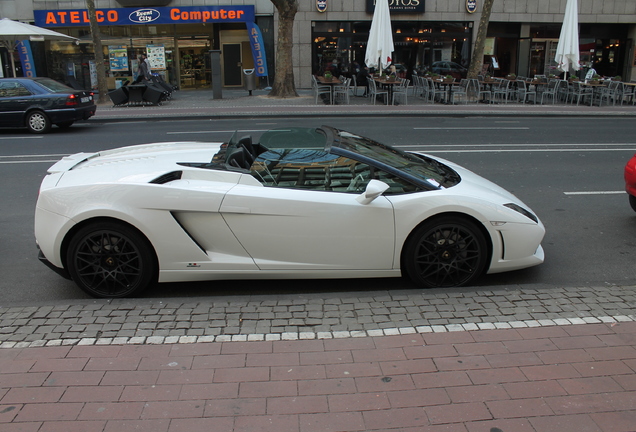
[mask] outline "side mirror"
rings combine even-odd
[[[365,191],[355,199],[361,204],[366,205],[370,203],[385,192],[389,187],[389,185],[381,181],[377,180],[371,180],[367,185]]]

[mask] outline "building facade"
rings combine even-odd
[[[161,73],[167,80],[184,88],[210,86],[210,50],[221,50],[223,85],[229,87],[243,85],[243,69],[254,68],[259,59],[250,40],[252,34],[246,18],[259,26],[262,34],[261,54],[267,61],[270,80],[275,72],[274,57],[278,17],[270,0],[97,0],[96,5],[101,16],[100,31],[106,57],[110,88],[125,79],[134,78],[138,53],[146,53],[151,59],[154,72]],[[464,74],[470,61],[484,0],[390,0],[395,50],[392,58],[400,74],[408,75],[414,71],[428,71],[456,75]],[[303,89],[311,86],[311,75],[330,69],[347,74],[364,65],[366,42],[373,14],[374,0],[300,0],[294,26],[293,62],[296,86]],[[494,0],[484,59],[484,70],[496,76],[511,73],[524,76],[556,74],[555,53],[567,0]],[[83,16],[85,0],[2,0],[0,4],[0,16],[32,23],[78,37],[79,43],[34,42],[32,47],[37,69],[47,71],[40,74],[58,78],[72,74],[85,85],[91,82],[93,52],[89,28]],[[604,76],[620,76],[625,80],[636,79],[636,64],[633,41],[636,35],[636,0],[578,0],[582,74],[591,65]],[[6,76],[8,52],[0,56]],[[139,12],[136,20],[114,20]],[[241,19],[222,11],[243,11]],[[164,18],[155,20],[153,10]],[[66,14],[62,23],[60,11]]]

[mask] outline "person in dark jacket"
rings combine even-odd
[[[136,84],[144,80],[148,81],[151,78],[149,69],[148,62],[146,62],[145,56],[142,54],[138,56],[138,64],[137,77],[133,83]]]

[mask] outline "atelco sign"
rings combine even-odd
[[[389,6],[390,12],[395,14],[402,13],[425,13],[425,0],[389,0]],[[373,14],[375,7],[375,0],[367,0],[366,5],[366,13]]]

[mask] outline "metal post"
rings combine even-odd
[[[213,99],[222,99],[222,90],[221,63],[221,57],[220,59],[221,50],[210,50],[211,68],[211,74],[213,94]]]

